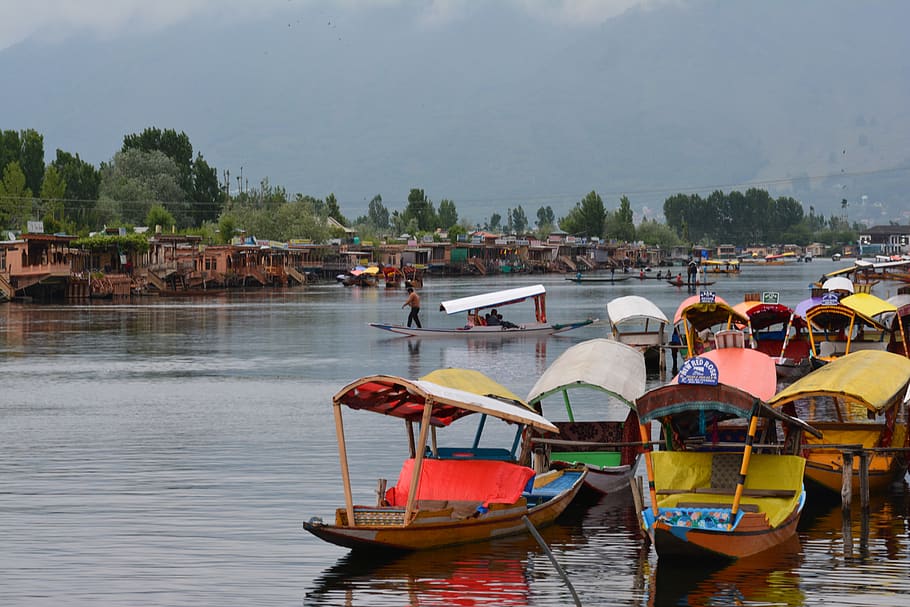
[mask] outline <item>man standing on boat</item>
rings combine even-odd
[[[405,306],[410,306],[410,312],[407,321],[407,327],[411,328],[412,321],[415,323],[417,328],[422,328],[422,326],[419,318],[420,304],[420,297],[412,287],[407,287],[408,297],[406,301],[402,306],[402,310]]]
[[[689,258],[688,264],[688,268],[687,272],[688,278],[688,287],[694,287],[697,282],[698,265],[694,258]]]

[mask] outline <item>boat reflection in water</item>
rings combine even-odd
[[[803,559],[799,539],[795,534],[774,549],[746,558],[739,559],[726,566],[713,567],[705,561],[693,561],[689,563],[678,561],[655,563],[649,582],[648,607],[668,605],[764,605],[787,606],[805,605],[806,594],[800,590],[798,570]]]
[[[441,606],[448,605],[469,607],[493,605],[514,606],[530,604],[530,589],[527,568],[529,551],[539,550],[531,537],[522,537],[488,544],[459,546],[435,551],[408,554],[392,561],[352,552],[342,558],[316,580],[314,589],[306,594],[303,605],[356,605],[405,604],[412,606]],[[548,542],[553,534],[543,530]]]

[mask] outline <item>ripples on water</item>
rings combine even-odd
[[[522,537],[389,560],[360,560],[301,531],[300,522],[314,515],[329,519],[343,500],[330,402],[333,393],[358,376],[381,372],[415,377],[444,366],[477,367],[521,395],[562,351],[577,341],[606,335],[606,324],[551,338],[470,343],[392,337],[366,327],[368,321],[403,321],[402,293],[326,286],[219,297],[208,300],[144,300],[136,305],[0,305],[3,396],[0,408],[0,605],[568,605],[573,601],[546,556],[531,538]],[[844,549],[839,504],[811,504],[802,522],[798,540],[771,555],[712,570],[662,565],[639,539],[631,500],[623,496],[572,509],[543,535],[586,605],[895,605],[909,603],[908,500],[904,487],[874,503],[866,535],[854,508],[853,545]],[[605,315],[605,301],[617,295],[642,294],[654,300],[669,316],[686,293],[658,284],[586,287],[549,276],[485,279],[431,279],[423,291],[425,325],[453,324],[437,308],[439,300],[540,281],[548,285],[548,315],[555,321]],[[356,500],[371,502],[376,478],[394,476],[405,456],[402,423],[350,412],[346,416]],[[717,293],[733,303],[771,283],[791,305],[806,297],[808,282],[833,266],[817,262],[796,269],[748,268],[742,276],[717,281]]]

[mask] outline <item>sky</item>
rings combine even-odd
[[[910,80],[907,2],[826,0],[743,2],[716,0],[304,0],[0,1],[0,77],[14,94],[0,95],[0,129],[34,129],[43,135],[49,161],[58,147],[96,164],[110,161],[125,136],[151,126],[186,132],[195,148],[233,189],[269,184],[320,198],[334,192],[348,217],[364,214],[370,198],[379,194],[390,209],[403,208],[410,188],[422,188],[431,200],[453,199],[462,217],[476,223],[520,205],[533,222],[538,207],[551,205],[558,218],[593,190],[613,209],[628,195],[637,217],[662,218],[662,203],[669,195],[762,187],[776,196],[793,196],[824,214],[841,212],[841,200],[848,199],[850,218],[874,224],[910,220]]]

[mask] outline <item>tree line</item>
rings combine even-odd
[[[0,130],[0,228],[23,231],[28,220],[43,220],[46,231],[85,235],[104,226],[162,225],[201,235],[213,242],[227,242],[239,230],[270,240],[308,239],[318,242],[341,234],[326,223],[329,216],[344,226],[355,227],[364,239],[379,239],[389,236],[447,233],[450,239],[477,230],[544,237],[557,228],[576,236],[672,246],[683,243],[728,243],[740,245],[781,242],[807,244],[814,240],[833,243],[854,240],[856,226],[848,226],[843,218],[805,214],[801,203],[789,197],[773,199],[765,190],[749,189],[745,193],[716,191],[704,198],[698,195],[674,194],[663,203],[666,223],[645,219],[636,224],[630,199],[622,195],[615,210],[608,210],[597,191],[591,191],[560,218],[548,204],[538,207],[533,223],[521,204],[506,209],[504,215],[494,211],[481,225],[459,214],[455,201],[444,197],[437,205],[422,188],[411,188],[402,209],[389,210],[379,193],[370,200],[365,214],[349,221],[341,212],[339,203],[333,192],[322,198],[287,191],[263,178],[258,185],[230,191],[230,171],[223,172],[223,182],[184,132],[153,127],[124,136],[121,148],[97,168],[74,154],[57,148],[54,160],[45,164],[44,137],[35,130]]]

